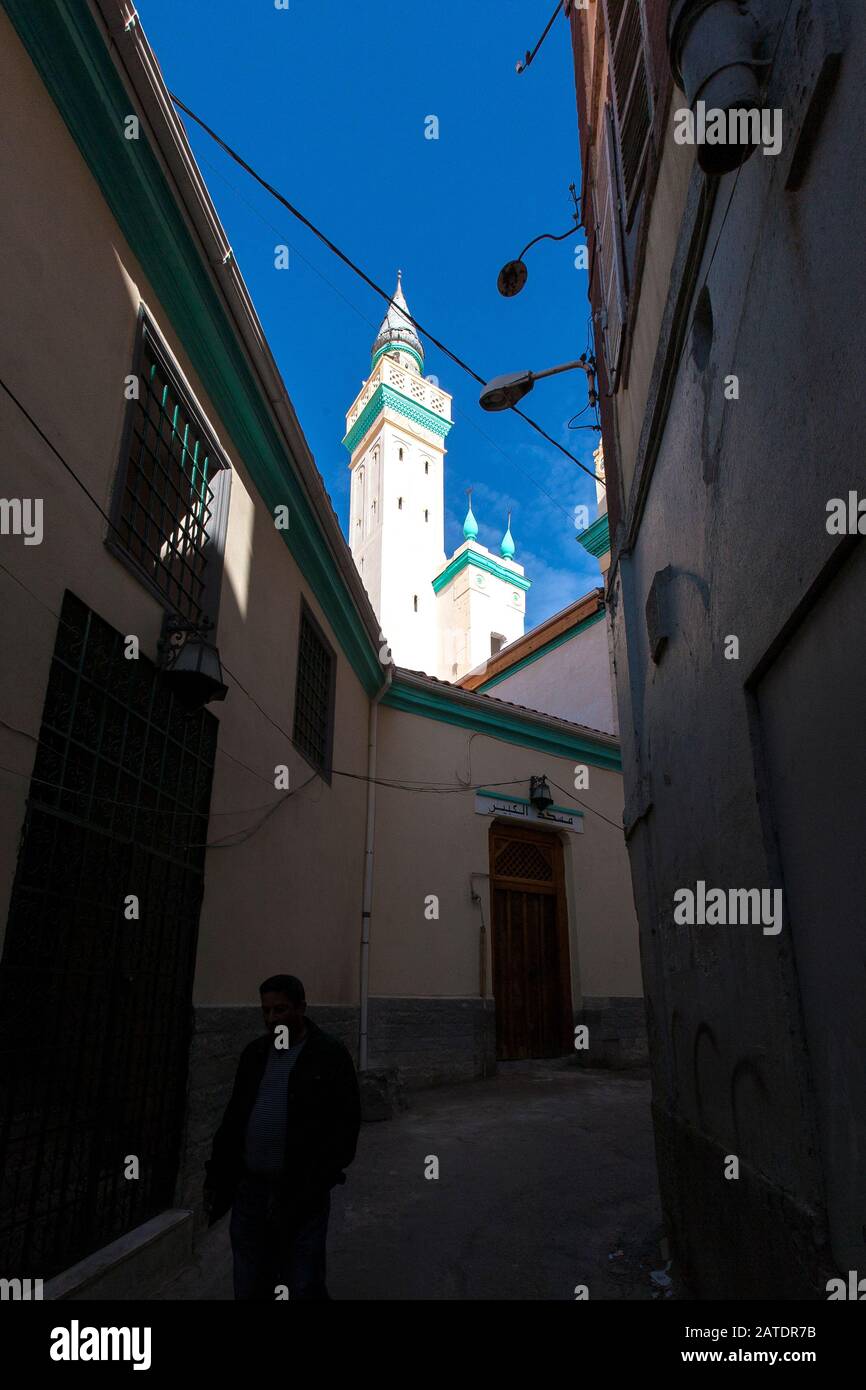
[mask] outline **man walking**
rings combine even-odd
[[[326,1242],[331,1187],[346,1181],[344,1170],[354,1158],[360,1125],[359,1088],[354,1066],[346,1047],[305,1017],[306,1001],[302,981],[288,974],[269,977],[259,988],[267,1034],[249,1044],[241,1055],[232,1094],[214,1141],[205,1184],[205,1204],[210,1226],[232,1207],[230,1231],[234,1263],[234,1291],[236,1300],[269,1301],[288,1295],[292,1299],[326,1299]]]

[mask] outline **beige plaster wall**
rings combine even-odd
[[[230,679],[226,702],[210,706],[220,723],[209,840],[250,826],[275,799],[274,766],[286,762],[294,788],[312,771],[274,724],[291,732],[300,601],[302,590],[338,654],[334,765],[345,772],[365,772],[368,701],[261,501],[220,418],[112,217],[90,172],[5,16],[0,13],[0,179],[12,191],[0,214],[0,261],[4,283],[0,374],[105,510],[109,511],[125,413],[123,378],[130,371],[139,300],[144,298],[229,456],[234,470],[218,635],[221,657],[274,723]],[[365,785],[340,776],[329,786],[317,777],[239,848],[209,850],[194,992],[196,1005],[253,1002],[263,974],[286,970],[300,974],[315,1002],[340,1003],[356,1000]],[[5,393],[0,393],[4,496],[44,499],[44,540],[26,547],[21,537],[0,535],[0,624],[4,656],[0,676],[0,772],[0,931],[4,926],[63,590],[68,587],[114,627],[139,636],[142,652],[154,660],[162,606],[105,547],[106,523]]]
[[[378,996],[478,996],[480,987],[480,911],[470,900],[470,874],[481,897],[488,930],[486,995],[492,994],[489,949],[489,833],[493,818],[475,813],[475,791],[436,793],[409,792],[377,787],[375,879],[371,935],[371,993]],[[582,996],[641,996],[637,930],[626,853],[619,825],[622,817],[622,779],[618,773],[589,766],[589,789],[573,794],[615,823],[613,827],[587,811],[582,835],[562,831],[569,919],[573,1002],[579,1008]],[[558,805],[577,805],[566,789],[574,786],[574,763],[438,721],[385,707],[380,712],[378,777],[454,785],[461,779],[482,786],[527,796],[530,775],[547,774]],[[439,921],[425,919],[425,897],[439,896]]]

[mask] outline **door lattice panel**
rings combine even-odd
[[[549,854],[540,846],[523,840],[515,840],[507,843],[498,852],[495,859],[495,876],[551,883],[553,880],[553,868]]]

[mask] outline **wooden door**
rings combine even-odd
[[[496,1008],[497,1056],[503,1060],[559,1056],[568,1051],[573,1041],[573,1032],[567,923],[561,843],[554,834],[497,823],[490,829],[493,985]]]

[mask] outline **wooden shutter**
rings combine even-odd
[[[608,42],[608,60],[625,201],[625,220],[629,220],[639,192],[651,126],[648,78],[642,28],[641,0],[604,0]]]
[[[596,175],[593,192],[596,226],[596,255],[599,273],[602,309],[600,327],[610,392],[616,391],[625,324],[626,308],[619,191],[616,169],[616,154],[612,112],[609,103],[604,108],[603,127],[596,154]]]

